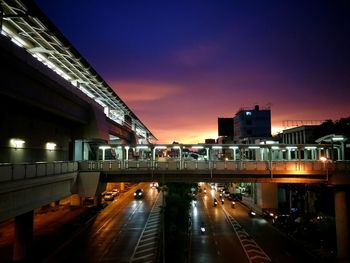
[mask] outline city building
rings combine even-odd
[[[257,104],[254,108],[241,108],[236,114],[234,118],[234,139],[235,143],[255,143],[255,139],[271,138],[271,112],[269,108],[265,108],[261,109]]]
[[[318,125],[301,125],[303,126],[299,126],[283,130],[282,133],[282,143],[287,144],[301,144],[314,143],[316,142],[311,139],[313,138],[313,134]]]

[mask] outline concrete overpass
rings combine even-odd
[[[49,163],[15,164],[4,164],[0,166],[1,181],[0,188],[0,221],[10,218],[15,216],[16,237],[15,235],[14,259],[23,259],[29,250],[33,232],[33,209],[71,195],[90,196],[99,195],[107,182],[123,182],[127,181],[138,182],[143,181],[184,182],[197,182],[201,181],[214,182],[228,182],[237,181],[271,183],[318,183],[333,184],[339,186],[350,183],[350,161],[340,161],[326,165],[319,161],[300,162],[286,161],[278,161],[271,163],[263,161],[241,161],[237,162],[217,161],[186,161],[182,164],[173,160],[167,161],[135,161],[116,161],[55,162]],[[348,232],[346,196],[342,187],[335,190],[336,219],[338,247],[341,251],[348,247]]]

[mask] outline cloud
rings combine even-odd
[[[141,103],[145,102],[152,103],[152,101],[156,101],[168,98],[178,94],[182,92],[183,88],[181,86],[177,86],[173,84],[162,83],[146,81],[112,81],[111,86],[123,100],[127,103]]]
[[[184,49],[178,50],[172,53],[171,57],[176,63],[187,66],[200,66],[204,64],[206,64],[212,60],[218,57],[221,52],[221,49],[217,46],[209,44],[198,44],[198,45]]]

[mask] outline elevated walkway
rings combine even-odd
[[[71,195],[73,186],[78,174],[78,164],[75,162],[54,162],[52,163],[15,164],[4,164],[0,165],[0,222],[5,220],[25,213],[34,209]]]
[[[123,161],[87,161],[79,162],[79,170],[86,172],[101,172],[101,181],[112,182],[137,181],[135,182],[147,181],[196,182],[236,182],[289,183],[327,183],[330,181],[335,184],[338,182],[331,177],[342,175],[348,179],[338,183],[342,183],[350,184],[350,162],[346,161],[341,161],[333,163],[324,163],[320,161],[274,161],[270,162],[262,161],[179,161],[172,160],[164,161],[149,161],[143,160],[137,161],[133,160]]]

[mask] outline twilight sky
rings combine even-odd
[[[229,0],[196,1],[188,0],[161,1],[127,0],[49,0],[34,0],[74,46],[82,54],[158,139],[160,143],[170,143],[175,140],[182,143],[203,143],[205,138],[217,138],[217,117],[233,117],[239,108],[258,104],[262,107],[271,106],[273,132],[282,127],[282,120],[314,120],[337,119],[350,116],[350,6],[347,0],[312,0],[308,1],[294,0],[275,1]]]

